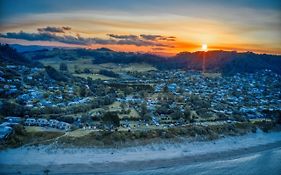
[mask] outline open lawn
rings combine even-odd
[[[107,106],[109,107],[108,108],[110,112],[121,111],[122,109],[120,105],[121,105],[121,103],[116,101],[112,104]]]
[[[118,114],[119,118],[121,119],[125,117],[134,118],[140,118],[139,114],[138,113],[134,108],[130,108],[130,110],[131,110],[129,114]]]
[[[94,130],[88,130],[82,129],[79,129],[69,132],[66,133],[66,136],[77,137],[81,137],[89,134],[90,133],[96,131]]]
[[[206,77],[213,78],[217,78],[222,76],[221,73],[204,73],[202,74]]]
[[[61,63],[65,63],[68,67],[68,71],[75,76],[83,78],[88,78],[88,77],[94,80],[100,79],[101,80],[111,80],[116,78],[101,75],[97,73],[101,70],[104,69],[112,71],[116,73],[124,73],[133,71],[138,72],[144,72],[153,70],[157,70],[156,68],[148,64],[136,64],[138,63],[132,64],[117,64],[113,63],[99,64],[92,64],[92,59],[80,59],[71,61],[63,60],[62,60],[58,58],[52,58],[50,59],[46,59],[39,61],[42,63],[46,66],[48,65],[53,67],[58,70]],[[93,73],[83,73],[77,74],[75,73],[75,69],[82,71],[86,69],[90,70]]]
[[[87,78],[85,79],[90,78],[94,80],[100,79],[101,80],[111,80],[116,78],[114,78],[98,74],[72,74],[77,77],[85,78]]]
[[[46,127],[32,126],[25,126],[25,130],[30,133],[35,132],[64,132],[63,130],[55,129],[57,128]]]
[[[117,73],[132,71],[140,72],[144,72],[153,70],[157,70],[156,68],[148,64],[140,64],[136,63],[130,64],[117,64],[113,63],[97,64],[92,64],[92,59],[80,59],[71,61],[63,60],[62,60],[58,58],[53,58],[49,59],[46,59],[39,61],[45,65],[49,65],[57,69],[59,69],[59,67],[60,63],[64,63],[67,64],[69,72],[72,73],[74,73],[75,69],[75,65],[79,68],[77,69],[83,70],[86,68],[90,70],[95,73],[97,73],[99,70],[104,69],[110,70]]]

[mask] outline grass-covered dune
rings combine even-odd
[[[237,123],[227,123],[219,125],[197,125],[191,124],[184,126],[165,129],[158,129],[127,131],[93,131],[81,136],[77,137],[70,134],[65,134],[62,132],[54,132],[56,131],[48,132],[41,131],[33,132],[28,132],[21,126],[17,126],[13,134],[9,136],[5,143],[1,143],[1,148],[4,149],[10,147],[17,147],[25,145],[55,144],[59,147],[124,147],[147,144],[167,140],[178,142],[185,138],[196,140],[206,141],[218,139],[227,136],[236,136],[243,135],[248,133],[255,132],[258,128],[265,132],[277,129],[281,127],[273,122],[267,121],[261,121],[253,123],[249,122]]]
[[[65,136],[58,139],[58,144],[65,146],[89,147],[96,146],[108,147],[125,146],[132,146],[142,144],[146,144],[163,140],[167,139],[175,141],[179,141],[184,138],[189,138],[197,140],[201,140],[205,141],[218,139],[224,136],[234,136],[243,135],[247,133],[254,132],[259,128],[265,132],[267,132],[275,128],[274,123],[268,122],[260,122],[258,123],[242,123],[228,124],[207,126],[199,125],[187,125],[185,126],[166,129],[158,129],[143,131],[133,131],[129,132],[125,131],[119,131],[111,132],[107,131],[93,132],[81,137],[77,137]]]

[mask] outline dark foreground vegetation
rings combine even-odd
[[[63,135],[65,133],[61,132],[27,132],[24,127],[25,126],[19,125],[15,125],[12,134],[8,136],[8,138],[0,144],[0,149],[2,149],[10,147],[12,148],[21,146],[26,145],[35,145],[41,143],[41,144],[46,143],[48,143],[48,141],[56,138]]]
[[[215,140],[227,136],[237,136],[249,133],[254,133],[259,129],[265,132],[280,130],[280,125],[274,122],[264,121],[259,121],[252,123],[248,122],[238,123],[228,123],[220,125],[210,125],[206,126],[200,125],[192,125],[192,124],[184,126],[165,129],[158,129],[138,131],[96,131],[80,137],[73,137],[65,135],[63,132],[26,132],[23,126],[19,125],[15,126],[14,132],[8,138],[6,142],[1,144],[1,149],[9,147],[17,147],[26,145],[57,144],[58,147],[121,147],[141,145],[164,141],[180,142],[183,138],[200,141],[206,141]]]
[[[180,127],[176,127],[167,129],[158,129],[143,131],[135,131],[131,132],[123,131],[107,132],[109,131],[95,132],[91,133],[83,137],[61,137],[58,141],[61,145],[66,146],[91,147],[94,146],[112,147],[117,146],[131,146],[156,142],[168,140],[179,141],[182,139],[187,138],[195,140],[208,141],[218,139],[225,136],[237,136],[242,135],[253,132],[255,133],[258,128],[264,132],[268,132],[275,129],[280,127],[271,122],[258,122],[256,123],[244,123],[228,124],[208,126],[198,125],[188,125]]]

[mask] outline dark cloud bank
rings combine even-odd
[[[23,31],[17,32],[9,32],[5,34],[0,33],[0,37],[5,38],[17,39],[21,39],[31,41],[54,41],[69,44],[87,45],[94,44],[101,44],[106,45],[110,44],[119,45],[127,45],[144,46],[167,47],[174,47],[167,44],[160,43],[162,41],[170,42],[175,41],[175,37],[171,36],[166,37],[161,35],[147,35],[143,34],[139,35],[125,35],[107,34],[110,38],[104,39],[95,37],[91,38],[82,37],[78,34],[75,36],[67,34],[68,31],[71,31],[71,28],[67,26],[59,27],[54,27],[48,26],[46,27],[37,29],[38,33],[28,33]]]

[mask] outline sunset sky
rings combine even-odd
[[[200,0],[196,1],[180,0],[65,0],[0,0],[0,43],[14,43],[28,45],[50,45],[59,46],[92,48],[107,47],[114,50],[127,51],[136,51],[160,53],[175,53],[183,51],[195,51],[200,50],[202,44],[208,44],[208,48],[212,50],[220,49],[225,50],[250,51],[261,53],[266,53],[281,54],[281,0],[242,0],[230,1],[218,0],[214,1]]]

